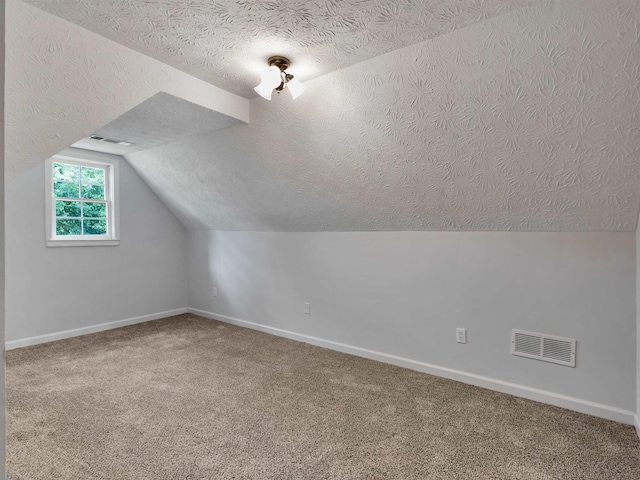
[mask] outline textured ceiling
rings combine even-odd
[[[231,92],[248,97],[255,97],[253,87],[258,83],[260,70],[266,66],[266,59],[273,54],[287,55],[292,61],[291,72],[303,81],[458,29],[533,3],[538,0],[350,0],[281,0],[277,1],[245,0],[25,0],[31,4]]]
[[[640,177],[640,1],[560,0],[542,3],[497,17],[320,77],[309,82],[310,90],[294,102],[285,94],[269,103],[260,98],[251,101],[251,123],[125,156],[188,227],[237,230],[311,231],[323,230],[634,230],[638,219]]]
[[[72,147],[106,153],[122,155],[156,147],[242,123],[238,120],[229,116],[211,110],[165,93],[158,93],[98,130],[93,134],[112,139],[133,143],[130,147],[86,138],[74,143]]]
[[[249,122],[250,101],[221,89],[149,57],[48,13],[20,0],[7,0],[1,3],[6,9],[5,137],[12,140],[6,143],[4,179],[6,184],[58,152],[90,134],[159,92],[164,92],[244,121]]]

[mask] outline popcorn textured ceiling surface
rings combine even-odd
[[[228,127],[238,125],[242,122],[234,118],[162,92],[153,96],[93,133],[99,136],[132,143],[134,145],[126,146],[85,138],[71,145],[76,148],[118,155],[123,155],[164,145]]]
[[[308,92],[292,102],[286,93],[269,102],[257,97],[251,101],[251,123],[125,156],[188,227],[225,230],[317,231],[436,230],[583,231],[595,230],[634,231],[640,206],[640,90],[639,5],[638,1],[562,0],[534,5],[352,66],[308,81]]]
[[[5,146],[5,184],[110,122],[161,91],[204,107],[249,122],[250,101],[214,86],[206,82],[19,0],[6,0],[6,68],[5,91],[5,135],[9,140]]]
[[[231,92],[247,97],[256,97],[253,87],[259,82],[259,71],[265,67],[267,58],[275,54],[288,56],[293,62],[290,71],[303,81],[409,45],[415,44],[532,3],[537,0],[280,0],[276,1],[244,0],[25,0],[31,4]]]
[[[124,155],[187,227],[226,230],[323,231],[438,230],[578,231],[634,231],[640,203],[640,3],[636,0],[555,0],[538,3],[456,29],[432,29],[427,40],[379,55],[307,81],[308,91],[294,102],[285,93],[269,102],[257,97],[251,100],[251,122],[218,130],[192,122],[194,137],[179,128],[174,137],[150,115],[137,116],[139,131],[147,128],[149,148]],[[126,12],[140,4],[137,0],[116,2],[70,1],[39,2],[47,9],[71,6],[67,13],[95,19],[92,8],[107,8],[133,31],[136,27]],[[239,2],[237,8],[279,8],[289,2]],[[326,48],[348,48],[349,42],[333,35]],[[152,3],[158,5],[204,5],[198,0]],[[351,44],[355,59],[370,41]],[[202,112],[190,112],[186,105],[185,118],[201,118]],[[325,2],[321,5],[364,4],[373,2]],[[461,25],[457,13],[448,25]],[[374,2],[379,6],[397,2]]]

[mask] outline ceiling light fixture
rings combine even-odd
[[[289,59],[281,56],[273,56],[268,59],[269,67],[261,73],[261,83],[254,89],[259,95],[268,100],[271,100],[271,95],[274,90],[279,93],[286,88],[290,91],[293,99],[295,99],[304,92],[305,88],[303,84],[292,75],[286,72],[290,65]]]

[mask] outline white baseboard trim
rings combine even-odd
[[[342,352],[434,375],[552,405],[635,426],[637,433],[640,438],[640,414],[615,407],[491,378],[371,350],[273,327],[193,308],[182,308],[59,332],[6,342],[5,349],[9,350],[107,330],[168,317],[189,312],[204,317],[236,325]]]
[[[434,375],[547,404],[564,408],[630,425],[635,425],[640,435],[640,428],[637,417],[634,412],[607,405],[508,382],[422,362],[324,339],[251,322],[227,316],[192,308],[187,308],[190,313],[231,324],[256,330],[330,349]]]
[[[117,328],[181,314],[189,312],[187,308],[178,309],[161,312],[110,322],[58,332],[16,340],[6,342],[5,349],[9,350],[73,337]]]

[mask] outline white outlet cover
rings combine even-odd
[[[213,296],[216,297],[218,296],[218,291],[217,287],[214,287],[213,290]]]
[[[306,302],[304,305],[304,313],[306,314],[310,314],[310,303]]]
[[[466,329],[462,328],[457,328],[456,331],[456,339],[457,343],[466,343]]]

